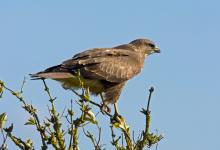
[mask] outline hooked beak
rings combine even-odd
[[[155,47],[154,50],[155,53],[160,53],[161,52],[159,47]]]

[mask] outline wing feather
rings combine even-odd
[[[139,58],[138,60],[139,54],[134,51],[123,49],[112,48],[108,49],[92,49],[76,55],[71,59],[63,62],[61,66],[64,68],[67,68],[72,71],[76,71],[78,68],[80,71],[82,76],[86,78],[101,80],[105,80],[111,82],[120,82],[125,81],[131,78],[138,73],[139,73],[141,68]]]

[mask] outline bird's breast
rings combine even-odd
[[[104,86],[102,82],[98,80],[84,79],[86,78],[80,78],[80,81],[79,78],[74,76],[70,78],[59,79],[55,79],[60,82],[61,82],[62,85],[64,89],[71,89],[71,88],[75,89],[82,88],[82,86],[85,88],[89,88],[89,91],[94,94],[98,94],[104,91]]]

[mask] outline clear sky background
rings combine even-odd
[[[161,1],[155,0],[115,0],[107,1],[99,0],[87,1],[83,0],[77,1],[40,0],[36,1],[32,0],[1,0],[0,5],[0,80],[5,81],[8,86],[14,89],[19,89],[24,76],[28,77],[29,73],[37,72],[51,66],[58,64],[64,60],[70,58],[75,54],[89,48],[100,47],[110,47],[142,37],[152,39],[161,49],[162,53],[150,56],[145,63],[145,67],[139,75],[128,82],[120,98],[119,105],[120,111],[137,135],[144,126],[144,116],[138,111],[146,105],[147,91],[150,86],[155,86],[155,92],[151,103],[152,115],[152,131],[158,130],[166,136],[159,144],[159,150],[220,150],[220,116],[220,57],[220,0],[186,0],[182,1],[172,0]],[[29,137],[35,141],[39,139],[38,134],[34,134],[31,127],[23,125],[28,116],[20,107],[20,103],[14,98],[5,93],[4,99],[0,99],[0,113],[7,112],[8,116],[8,125],[14,121],[14,133],[24,138]],[[24,89],[24,94],[30,103],[38,107],[40,115],[45,116],[47,112],[48,99],[45,93],[41,81],[28,81]],[[75,98],[71,92],[63,90],[56,81],[47,81],[53,95],[58,97],[57,104],[60,111],[69,106],[70,100]],[[110,135],[108,125],[109,120],[100,115],[99,119],[103,128],[102,143],[106,145],[106,149],[113,149],[108,142]],[[91,143],[80,139],[81,150],[91,149]],[[13,143],[9,143],[10,149],[14,149]],[[93,98],[99,102],[100,98]]]

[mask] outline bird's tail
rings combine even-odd
[[[49,68],[45,70],[34,74],[30,74],[30,78],[31,76],[32,80],[45,79],[49,78],[52,79],[62,79],[69,78],[73,76],[73,74],[71,74],[68,70],[64,68],[60,65],[56,65],[58,66],[54,66]]]

